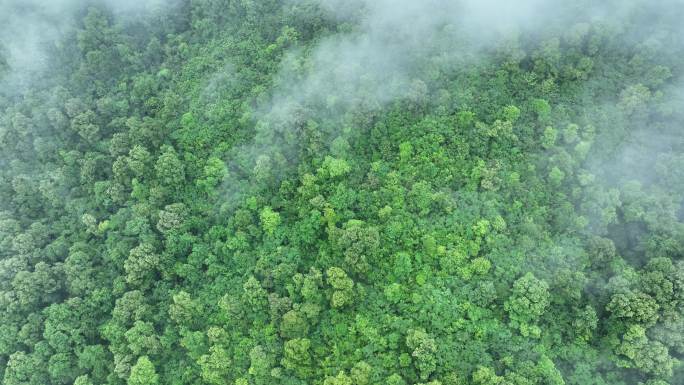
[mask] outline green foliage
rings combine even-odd
[[[334,377],[327,377],[323,383],[323,385],[352,385],[353,383],[351,378],[347,376],[344,372],[340,372]]]
[[[272,235],[281,222],[280,214],[274,211],[269,207],[265,207],[260,214],[261,225],[266,233]]]
[[[154,366],[147,356],[140,356],[137,361],[132,367],[130,376],[128,377],[127,384],[130,385],[155,385],[159,383],[159,377],[157,374]]]
[[[348,162],[343,159],[338,159],[328,156],[327,156],[324,161],[321,167],[317,171],[318,175],[325,177],[334,178],[345,175],[351,171],[351,167],[349,166]]]
[[[429,336],[424,330],[416,330],[412,329],[407,332],[406,343],[409,349],[413,349],[411,354],[414,359],[422,380],[426,380],[436,368],[436,361],[435,354],[437,350],[437,347],[434,339]]]
[[[68,4],[69,11],[25,28],[28,41],[51,25],[47,43],[25,49],[27,57],[40,48],[42,68],[14,68],[11,49],[0,48],[0,379],[2,385],[182,384],[289,385],[545,385],[673,385],[682,383],[684,348],[684,113],[681,109],[684,48],[681,43],[681,3],[632,0],[601,5],[615,10],[607,20],[592,1],[535,3],[540,21],[515,28],[528,2],[501,10],[466,1],[475,11],[442,2],[377,2],[281,1],[177,0],[158,6],[119,5],[118,1],[58,2],[42,9],[32,0],[0,10],[0,33],[16,14],[42,16]]]
[[[534,320],[541,316],[547,308],[549,304],[549,285],[544,281],[537,279],[533,274],[529,272],[514,282],[512,294],[506,303],[506,308],[512,320],[529,321]]]

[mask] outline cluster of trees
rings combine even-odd
[[[0,378],[4,385],[303,384],[330,385],[543,385],[664,385],[684,382],[684,136],[681,131],[684,116],[676,86],[684,73],[683,52],[674,42],[678,31],[666,15],[648,15],[652,33],[635,36],[629,32],[644,26],[638,15],[617,26],[587,20],[564,29],[523,34],[487,50],[466,65],[440,65],[440,55],[413,58],[419,64],[406,94],[384,103],[371,89],[346,111],[334,111],[323,101],[303,101],[293,94],[285,110],[265,114],[283,82],[278,73],[291,51],[303,52],[302,71],[306,71],[307,54],[323,37],[354,32],[354,20],[330,18],[314,1],[193,0],[134,21],[118,19],[101,6],[82,10],[77,29],[52,49],[50,67],[25,90],[0,89]]]

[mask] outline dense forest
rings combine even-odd
[[[0,0],[0,383],[12,385],[684,385],[684,1],[680,0],[481,0]]]

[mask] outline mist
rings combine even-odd
[[[309,111],[311,118],[321,113],[339,120],[339,127],[329,134],[328,143],[347,128],[353,131],[363,128],[351,126],[345,118],[351,110],[379,110],[396,101],[410,100],[419,94],[428,99],[427,90],[440,87],[435,78],[426,77],[432,67],[444,72],[463,70],[489,59],[494,51],[523,60],[532,54],[513,42],[521,35],[525,41],[543,42],[550,36],[569,36],[592,23],[621,37],[614,47],[615,55],[640,60],[641,52],[648,52],[656,40],[669,43],[671,52],[684,52],[684,1],[673,0],[661,2],[633,1],[574,2],[549,0],[501,1],[494,0],[432,1],[345,1],[323,0],[318,3],[330,19],[344,24],[343,30],[324,38],[310,51],[293,50],[287,55],[277,76],[277,87],[270,104],[266,104],[261,120],[269,122],[276,116],[292,116],[297,111]],[[683,64],[673,53],[674,61],[668,63],[670,71],[677,74],[672,86],[656,92],[662,81],[673,81],[666,71],[656,76],[644,73],[643,83],[627,84],[621,95],[592,94],[595,83],[604,81],[598,72],[586,81],[586,98],[593,99],[574,124],[597,124],[597,132],[583,166],[584,171],[595,176],[601,191],[585,189],[579,209],[590,224],[581,233],[586,237],[599,236],[616,238],[619,253],[633,266],[642,267],[659,253],[647,249],[647,232],[682,232],[675,213],[684,214],[684,183],[677,165],[681,165],[684,137],[682,112],[684,91]],[[524,264],[528,269],[551,282],[557,281],[569,273],[587,269],[585,257],[572,239],[576,235],[556,234],[554,248],[537,250]],[[643,216],[632,221],[645,221],[645,228],[637,230],[621,212],[632,210],[632,201],[657,194],[670,196],[670,207],[650,209],[667,212],[670,208],[676,216]],[[587,286],[589,295],[607,298],[614,293],[606,280],[598,278]],[[654,110],[652,102],[670,99],[671,111]],[[617,211],[615,219],[607,219],[593,207]],[[635,90],[647,89],[647,100],[633,101]],[[560,188],[559,192],[572,194],[578,186],[570,184]],[[645,116],[658,116],[658,125],[645,124]],[[552,166],[543,151],[539,156],[544,167]],[[560,119],[549,123],[562,129],[568,122]],[[629,228],[627,241],[623,243],[620,227]],[[606,198],[617,191],[614,203]],[[259,154],[258,146],[247,149]],[[279,144],[265,148],[284,148]],[[612,129],[621,125],[623,131]]]
[[[110,12],[117,21],[124,23],[169,9],[180,4],[180,0],[0,0],[0,59],[0,79],[18,90],[30,85],[30,82],[51,66],[51,53],[60,49],[61,40],[75,31],[77,18],[90,6],[100,7]],[[1,64],[4,60],[6,68],[3,72]]]
[[[406,96],[415,77],[430,65],[446,72],[451,67],[463,68],[482,59],[485,51],[498,50],[510,51],[523,48],[507,45],[516,37],[523,34],[527,39],[540,40],[550,32],[559,33],[568,32],[579,23],[600,22],[608,25],[621,23],[645,10],[662,15],[675,3],[683,3],[679,0],[655,4],[638,0],[577,3],[555,0],[502,1],[498,0],[460,0],[396,1],[390,0],[368,1],[363,0],[349,1],[323,0],[319,4],[332,20],[352,24],[350,31],[343,31],[324,39],[309,53],[306,64],[301,67],[301,52],[294,51],[284,62],[279,81],[283,91],[274,98],[291,98],[301,103],[321,103],[326,100],[329,105],[340,105],[347,109],[361,97],[368,97],[381,104]],[[642,39],[648,31],[645,25],[644,30],[630,32]],[[298,3],[306,0],[289,0]]]
[[[483,383],[661,384],[660,379],[681,380],[683,341],[673,341],[683,329],[684,279],[684,0],[566,0],[0,0],[0,177],[0,373],[15,383],[141,383],[141,372],[155,382],[440,384]],[[78,35],[90,6],[101,9],[117,37],[98,47],[101,17]],[[155,28],[168,11],[175,22]]]
[[[569,36],[586,28],[590,22],[621,35],[623,40],[615,49],[626,54],[649,42],[651,37],[660,37],[665,33],[678,51],[684,48],[684,27],[678,22],[684,0],[670,0],[656,3],[639,0],[590,2],[570,2],[558,0],[534,0],[512,1],[490,0],[430,0],[426,1],[396,0],[287,0],[291,6],[316,4],[327,17],[342,27],[330,33],[306,51],[294,45],[284,56],[274,80],[275,86],[267,103],[261,103],[254,115],[257,134],[252,143],[245,144],[235,157],[252,159],[252,166],[261,155],[279,151],[290,161],[285,163],[294,168],[298,162],[298,145],[288,144],[284,138],[300,136],[302,123],[321,115],[337,120],[337,128],[327,131],[325,140],[328,144],[345,130],[359,131],[362,127],[350,127],[349,115],[357,111],[377,111],[394,102],[404,100],[413,101],[435,99],[427,90],[439,90],[439,74],[466,71],[475,65],[492,60],[492,54],[520,61],[529,59],[534,53],[519,45],[518,40],[541,42],[551,36]],[[628,175],[638,169],[626,163],[632,147],[626,142],[611,152],[615,158],[607,159],[605,151],[588,155],[588,169],[595,174]],[[658,156],[656,149],[673,142],[666,137],[648,134],[652,128],[644,127],[641,131],[649,143],[645,152],[640,149],[639,153],[652,160]],[[607,95],[597,103],[613,110],[619,102],[619,95]],[[601,118],[605,111],[594,106],[585,111],[585,119]],[[667,20],[667,30],[658,30],[648,22],[654,19]],[[604,142],[614,138],[603,138],[601,132],[593,149],[606,150]],[[208,88],[216,88],[218,74],[208,81]],[[681,92],[677,89],[672,89],[673,96]]]

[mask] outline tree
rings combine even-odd
[[[38,304],[49,301],[53,295],[60,289],[60,281],[56,279],[55,269],[44,262],[39,262],[34,266],[33,271],[21,271],[16,274],[12,281],[12,286],[16,295],[19,304],[28,308],[32,308]]]
[[[364,222],[356,220],[351,220],[345,223],[343,230],[338,229],[335,233],[335,239],[336,245],[343,254],[346,266],[351,270],[357,273],[363,274],[367,273],[370,265],[380,246],[380,236],[377,228],[371,226],[367,226]]]
[[[181,203],[175,203],[177,204],[166,205],[164,209],[159,212],[159,220],[156,227],[162,233],[166,235],[176,230],[180,230],[188,217],[188,210],[185,204]]]
[[[132,171],[134,176],[138,178],[145,176],[148,172],[148,167],[152,160],[152,156],[146,148],[140,145],[135,145],[128,153],[127,161],[129,169]]]
[[[190,327],[192,321],[197,315],[201,313],[201,308],[186,291],[180,291],[180,292],[172,296],[173,303],[169,307],[169,315],[171,319],[181,326]]]
[[[535,318],[541,316],[549,304],[549,300],[548,285],[545,281],[537,279],[532,273],[527,273],[522,277],[514,282],[513,289],[513,293],[508,302],[506,307],[511,315],[525,319]]]
[[[537,279],[533,274],[529,272],[514,282],[513,287],[512,294],[504,304],[504,308],[508,312],[510,320],[515,324],[521,326],[538,321],[539,317],[545,312],[550,303],[549,286],[545,281]]]
[[[100,128],[95,124],[96,116],[94,112],[89,110],[75,116],[71,122],[71,129],[75,132],[88,142],[91,143],[95,143],[98,141],[99,137]]]
[[[179,158],[175,150],[169,146],[165,146],[162,150],[162,152],[155,164],[156,177],[163,187],[173,190],[177,190],[178,188],[185,179],[184,165]]]
[[[644,114],[646,111],[646,105],[651,97],[651,91],[645,86],[641,84],[637,84],[625,88],[620,94],[620,98],[619,107],[625,111],[629,115],[635,115]]]
[[[582,310],[581,309],[573,322],[573,327],[575,328],[575,332],[578,338],[588,341],[591,339],[593,333],[596,329],[598,325],[598,317],[595,310],[590,305],[586,305]]]
[[[267,234],[272,235],[280,224],[281,222],[280,214],[274,211],[269,207],[265,207],[260,214],[260,218],[262,227]]]
[[[280,333],[281,337],[289,339],[294,338],[299,338],[307,336],[309,330],[309,326],[305,318],[301,316],[299,311],[291,310],[286,313],[283,316],[280,327]]]
[[[275,363],[274,357],[261,345],[256,345],[250,352],[250,366],[248,371],[250,375],[254,376],[259,383],[268,383],[270,379],[271,370]]]
[[[654,299],[645,293],[632,291],[628,291],[614,294],[611,299],[606,308],[614,317],[631,321],[649,326],[654,325],[659,316],[658,313],[659,306]]]
[[[155,248],[150,244],[144,243],[130,250],[128,259],[124,263],[124,268],[126,272],[126,281],[135,286],[144,286],[153,275],[153,274],[159,270],[160,258],[156,253]]]
[[[144,294],[138,290],[124,292],[116,301],[112,313],[113,320],[121,324],[131,324],[135,321],[147,318],[151,313],[151,308],[147,303]]]
[[[40,383],[39,371],[37,360],[31,355],[29,355],[22,351],[18,351],[10,355],[6,367],[3,379],[3,383],[9,385],[37,384]]]
[[[387,385],[406,385],[406,382],[399,374],[395,373],[386,378],[385,383]]]
[[[310,353],[311,345],[311,341],[306,338],[296,338],[285,342],[284,347],[283,359],[281,360],[281,364],[286,368],[292,371],[302,378],[306,378],[310,375],[311,371],[309,367],[311,363],[311,357]]]
[[[76,378],[73,384],[74,385],[93,385],[92,381],[91,381],[87,375],[81,375]]]
[[[355,363],[350,374],[354,384],[357,385],[366,385],[370,384],[372,372],[373,370],[371,366],[367,363],[363,361]]]
[[[207,193],[209,193],[221,183],[228,174],[227,168],[224,162],[220,159],[216,157],[210,157],[207,161],[204,167],[204,176],[202,179],[198,179],[196,183],[198,187],[202,188]]]
[[[618,363],[624,367],[635,367],[645,372],[662,378],[666,378],[672,375],[673,365],[673,359],[669,356],[667,348],[659,342],[655,341],[649,341],[646,335],[646,330],[642,327],[638,325],[631,325],[623,337],[616,349],[616,353],[627,357],[630,361],[623,361]]]
[[[159,377],[156,371],[154,366],[147,356],[140,356],[137,361],[135,365],[131,368],[130,376],[128,377],[127,384],[130,385],[157,385],[159,382]]]
[[[259,282],[254,276],[250,276],[244,284],[243,287],[243,298],[246,304],[250,305],[253,311],[265,308],[268,302],[268,296],[266,291]]]
[[[89,345],[84,347],[78,354],[78,365],[79,369],[89,372],[92,378],[97,381],[103,381],[109,373],[111,369],[111,353],[108,352],[103,345]]]
[[[153,355],[159,352],[160,344],[156,332],[152,323],[141,321],[136,321],[131,329],[125,332],[125,336],[129,348],[133,354],[137,355],[146,354]]]
[[[341,268],[335,267],[331,267],[326,271],[327,281],[334,290],[331,296],[331,305],[336,308],[342,307],[352,302],[352,290],[354,283]]]
[[[496,375],[495,371],[488,367],[481,366],[476,370],[472,373],[472,379],[474,384],[483,385],[508,385],[508,384],[503,377]]]
[[[663,309],[668,312],[675,311],[676,307],[684,303],[684,264],[675,265],[669,258],[660,257],[649,260],[640,276],[640,282],[644,292],[652,297],[658,304]]]
[[[215,345],[209,348],[209,354],[202,355],[199,359],[198,363],[201,369],[201,376],[203,380],[210,384],[214,384],[218,385],[227,383],[228,374],[230,373],[231,365],[231,360],[230,356],[226,350],[219,346]]]
[[[78,372],[75,361],[75,357],[71,354],[67,353],[58,353],[52,356],[51,356],[48,362],[48,370],[52,383],[63,384],[69,384],[73,382]]]
[[[412,329],[408,331],[406,339],[406,345],[413,350],[411,354],[414,359],[422,380],[426,380],[436,368],[437,361],[435,356],[437,349],[435,340],[428,335],[425,330],[419,329]]]
[[[64,263],[64,272],[67,277],[67,285],[69,292],[75,295],[82,295],[94,289],[96,285],[96,282],[94,278],[95,272],[91,258],[85,251],[78,250],[70,253]]]
[[[541,99],[534,99],[532,102],[532,107],[533,111],[537,114],[538,119],[543,122],[548,120],[551,112],[551,107],[547,100]]]
[[[336,178],[345,175],[351,171],[351,167],[346,160],[334,158],[329,156],[326,156],[321,167],[317,171],[317,175],[324,178]]]
[[[353,384],[352,379],[348,376],[342,371],[340,371],[337,375],[337,376],[332,377],[328,377],[324,380],[323,385],[351,385]]]

